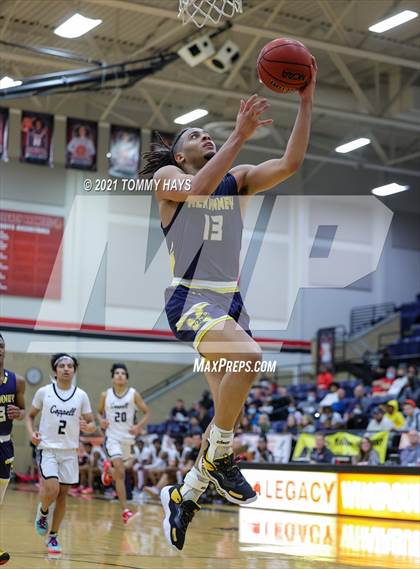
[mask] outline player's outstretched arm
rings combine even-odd
[[[25,389],[25,381],[23,377],[17,376],[16,396],[15,401],[16,405],[7,405],[7,415],[8,419],[17,420],[22,421],[25,417],[25,401],[24,397]]]
[[[165,199],[171,201],[182,202],[192,197],[208,196],[213,193],[232,166],[243,145],[254,133],[258,127],[271,124],[271,119],[260,120],[261,115],[270,107],[266,99],[254,95],[246,101],[241,100],[239,111],[237,115],[235,129],[215,155],[194,175],[185,174],[180,168],[170,165],[162,167],[154,175],[157,185],[157,196],[161,199]],[[174,179],[174,190],[165,190],[165,187],[170,187]]]
[[[299,168],[303,162],[309,142],[313,99],[316,82],[317,67],[315,59],[313,59],[311,82],[300,92],[301,102],[292,132],[289,139],[285,152],[282,158],[269,160],[257,165],[242,165],[232,169],[232,172],[238,180],[241,194],[252,195],[272,188],[285,180],[294,174]]]
[[[80,422],[80,428],[81,432],[91,434],[95,432],[97,428],[96,425],[95,419],[93,413],[84,413],[81,415]]]

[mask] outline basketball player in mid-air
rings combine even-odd
[[[126,365],[122,363],[113,363],[111,370],[112,386],[107,391],[102,393],[98,407],[98,416],[101,428],[105,430],[105,449],[109,459],[104,465],[104,471],[102,477],[102,481],[105,486],[109,486],[114,478],[117,494],[122,512],[122,519],[125,524],[129,523],[135,515],[127,506],[127,502],[125,482],[125,470],[131,468],[135,459],[134,450],[135,438],[142,433],[149,416],[149,409],[136,389],[128,386],[129,375]],[[135,424],[135,415],[138,408],[143,414],[142,420]]]
[[[6,490],[10,480],[11,467],[14,459],[14,450],[11,435],[14,420],[22,420],[24,416],[25,401],[24,403],[25,380],[11,371],[4,368],[5,350],[5,342],[3,337],[0,333],[0,506],[3,502]],[[9,553],[0,548],[0,565],[4,565],[9,561],[10,557]]]
[[[175,136],[172,146],[155,145],[145,156],[146,164],[140,174],[154,178],[162,228],[169,248],[174,279],[165,294],[166,312],[171,329],[179,340],[190,342],[201,355],[212,361],[226,361],[248,366],[236,372],[230,370],[205,373],[215,404],[215,417],[203,437],[203,445],[198,461],[186,476],[183,485],[165,487],[160,494],[165,515],[163,527],[168,543],[179,550],[183,548],[188,525],[199,508],[197,502],[210,480],[221,495],[235,504],[247,504],[257,499],[256,494],[235,464],[232,449],[234,430],[250,388],[257,374],[262,352],[249,331],[249,320],[238,287],[239,262],[243,225],[244,205],[239,196],[251,196],[274,187],[294,174],[302,164],[309,141],[312,106],[316,80],[316,61],[312,59],[311,81],[300,93],[301,101],[293,129],[283,156],[257,165],[232,165],[244,144],[260,126],[272,124],[272,119],[262,120],[261,116],[269,107],[267,100],[254,95],[246,101],[241,101],[234,131],[218,151],[208,133],[199,128],[186,128]]]
[[[36,391],[26,422],[29,438],[38,449],[38,464],[42,480],[39,505],[36,512],[35,525],[36,532],[44,537],[49,531],[48,515],[50,506],[55,502],[55,506],[49,535],[47,541],[48,552],[52,554],[60,554],[62,550],[58,537],[58,531],[65,515],[67,494],[70,486],[79,482],[79,467],[77,451],[79,444],[80,432],[92,433],[97,430],[87,393],[72,383],[79,363],[75,357],[65,353],[59,353],[51,356],[51,366],[55,376],[54,381]],[[41,417],[38,432],[34,427],[34,419],[41,411]]]

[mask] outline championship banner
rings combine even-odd
[[[333,454],[339,456],[358,456],[360,451],[359,445],[363,437],[346,432],[339,432],[325,436],[326,445]],[[307,448],[308,450],[308,456],[315,446],[315,435],[303,433],[298,438],[293,454],[292,460],[300,459]],[[373,433],[368,437],[377,453],[382,464],[385,461],[389,434],[388,432]]]
[[[9,111],[7,108],[0,108],[0,158],[4,161],[8,161],[7,146],[8,133]]]
[[[334,366],[335,338],[335,328],[327,328],[319,329],[317,333],[317,358],[316,362],[317,368],[317,373],[320,373],[320,366]]]
[[[97,123],[81,119],[67,118],[66,139],[67,144],[66,149],[66,167],[75,169],[84,170],[96,171],[97,143]]]
[[[21,155],[20,160],[24,162],[45,165],[52,165],[52,158],[51,147],[54,119],[53,115],[49,114],[23,111],[21,118]]]
[[[111,176],[125,178],[137,178],[138,176],[140,153],[140,129],[111,125],[110,136],[110,144],[108,156],[109,158],[109,167],[108,172]]]

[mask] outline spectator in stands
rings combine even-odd
[[[328,393],[325,396],[321,401],[319,405],[320,405],[320,407],[330,406],[337,402],[339,398],[338,395],[338,391],[340,387],[338,383],[334,382],[332,382],[329,387]]]
[[[213,407],[213,401],[209,390],[208,390],[203,391],[200,401],[199,402],[199,403],[208,410],[211,410]]]
[[[80,443],[78,451],[79,470],[80,474],[79,484],[77,487],[73,487],[71,493],[73,494],[80,493],[84,495],[88,495],[93,494],[93,480],[92,459],[91,455],[92,451],[92,444],[88,442]]]
[[[369,419],[367,413],[362,407],[363,403],[357,402],[354,406],[350,412],[346,413],[344,417],[344,421],[348,429],[353,430],[357,430],[364,429],[367,427]]]
[[[323,463],[327,464],[331,464],[334,458],[333,454],[326,446],[325,439],[322,433],[317,433],[315,440],[315,447],[310,453],[310,462],[312,463],[321,464]]]
[[[212,419],[212,414],[210,410],[201,402],[199,404],[199,425],[203,433],[206,430]]]
[[[258,440],[257,448],[254,453],[253,462],[258,463],[274,463],[274,456],[272,452],[268,449],[267,440],[266,436],[260,436]]]
[[[305,414],[312,415],[316,412],[318,408],[316,390],[311,389],[308,392],[306,400],[302,401],[298,406],[301,411]]]
[[[334,378],[331,372],[331,369],[326,366],[320,366],[320,371],[317,377],[316,383],[318,391],[327,391],[334,379]]]
[[[392,422],[385,414],[385,410],[382,406],[378,406],[373,410],[372,414],[372,418],[369,423],[367,427],[367,431],[372,432],[389,431],[393,430],[394,426]]]
[[[278,386],[276,393],[272,397],[269,403],[273,408],[270,418],[272,422],[277,421],[283,421],[287,419],[288,413],[288,407],[291,401],[291,399],[287,392],[287,388],[283,386]]]
[[[319,421],[319,428],[327,430],[337,429],[341,427],[343,423],[343,419],[339,413],[333,410],[331,406],[326,406],[322,408],[322,412]]]
[[[365,387],[361,384],[357,384],[353,391],[353,398],[350,402],[348,410],[349,414],[357,405],[363,410],[361,411],[366,411],[368,407],[371,402],[371,398],[365,396]]]
[[[403,466],[420,466],[420,449],[419,434],[416,430],[411,430],[408,434],[409,441],[409,445],[405,448],[400,450],[400,464]]]
[[[299,431],[298,426],[298,424],[294,414],[292,413],[288,415],[288,416],[285,424],[283,430],[284,433],[288,433],[293,435],[297,435]]]
[[[240,421],[239,428],[238,426],[237,432],[240,433],[251,433],[253,432],[253,428],[247,415],[243,415]]]
[[[408,382],[407,374],[407,370],[406,365],[400,364],[397,369],[396,375],[395,379],[390,386],[387,393],[391,398],[398,398],[402,390]]]
[[[188,413],[185,407],[184,401],[181,399],[177,399],[175,403],[175,406],[171,409],[170,418],[171,420],[180,422],[184,422],[188,420]]]
[[[404,429],[409,431],[412,430],[420,431],[420,409],[416,405],[415,400],[407,399],[404,404],[403,409],[404,415],[406,420],[405,422]]]
[[[192,435],[198,434],[201,435],[203,434],[203,431],[200,425],[200,422],[198,417],[193,415],[190,419],[189,424],[189,434]]]
[[[372,443],[369,438],[363,437],[359,444],[359,454],[357,458],[356,456],[355,464],[360,465],[378,466],[380,463],[379,455],[373,447]]]
[[[301,419],[300,425],[299,426],[299,430],[300,432],[309,433],[314,433],[315,431],[315,427],[313,419],[309,414],[304,414]]]
[[[350,400],[346,397],[346,393],[344,389],[341,387],[337,390],[337,400],[336,402],[332,404],[332,409],[337,412],[343,417],[349,407],[350,404]]]
[[[263,414],[259,415],[258,422],[258,432],[262,435],[264,435],[270,431],[271,427],[271,425],[269,417],[267,414],[263,413]]]
[[[402,413],[400,412],[398,402],[395,400],[391,400],[386,403],[386,416],[393,424],[393,428],[396,430],[400,430],[404,428],[405,423],[405,419]]]
[[[382,377],[372,382],[372,396],[383,396],[387,394],[392,384],[396,378],[396,371],[395,367],[391,366],[387,368],[385,376]]]
[[[417,375],[417,369],[414,365],[409,365],[407,372],[407,384],[403,388],[400,394],[400,401],[403,401],[407,399],[411,399],[416,402],[416,405],[420,407],[420,380]]]

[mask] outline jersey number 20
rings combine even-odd
[[[115,422],[122,422],[122,423],[127,421],[127,416],[126,412],[115,412]]]

